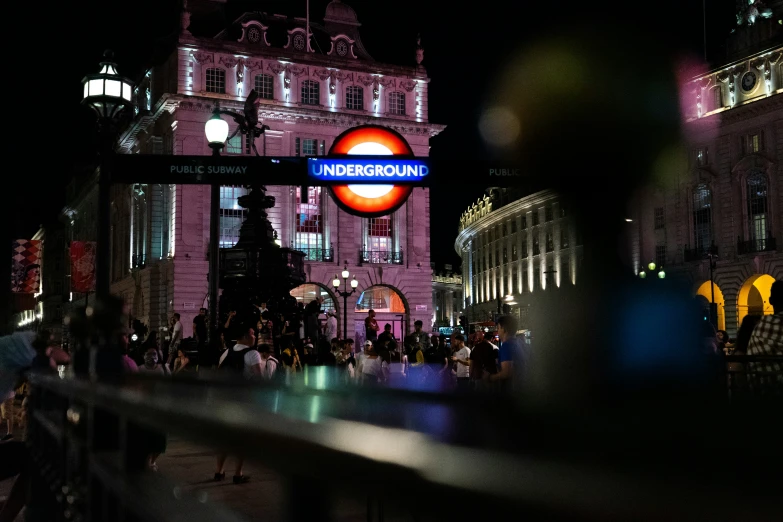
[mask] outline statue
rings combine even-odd
[[[227,141],[233,138],[240,132],[251,137],[252,147],[256,156],[260,156],[255,143],[255,139],[261,136],[267,130],[271,128],[266,125],[259,125],[258,114],[259,107],[261,100],[254,88],[249,94],[245,102],[242,114],[228,110],[215,109],[216,113],[230,115],[238,125],[234,131],[227,139]]]
[[[415,57],[416,55],[416,61],[417,65],[421,65],[422,62],[424,57],[424,50],[421,45],[421,41],[420,34],[417,34],[417,43],[416,52]]]
[[[737,16],[737,25],[743,25],[746,21],[748,26],[752,26],[758,17],[765,18],[771,18],[773,14],[772,9],[768,7],[760,0],[738,0],[737,4],[738,8]]]

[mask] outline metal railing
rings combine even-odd
[[[220,451],[241,448],[245,458],[281,473],[287,521],[338,521],[335,491],[367,497],[367,521],[383,520],[383,513],[398,508],[399,520],[618,520],[762,520],[778,511],[778,484],[767,476],[747,474],[738,482],[723,480],[737,470],[735,461],[716,458],[716,445],[725,440],[728,451],[737,442],[711,431],[722,421],[740,424],[751,441],[766,431],[775,415],[752,409],[730,412],[677,402],[660,411],[640,405],[630,420],[623,409],[590,418],[581,413],[530,408],[510,396],[452,395],[405,390],[337,387],[329,374],[290,385],[262,383],[237,384],[215,379],[159,379],[138,375],[110,382],[37,374],[31,376],[28,443],[34,466],[26,520],[31,522],[98,521],[240,521],[241,517],[203,498],[193,497],[159,475],[145,471],[145,446],[138,444],[155,431],[180,436]],[[683,439],[705,441],[692,447],[686,456],[676,450]],[[778,469],[776,457],[766,452],[763,461],[770,470]],[[761,456],[751,447],[744,447],[742,454],[752,462]],[[665,437],[666,427],[677,425],[677,437]],[[305,369],[327,372],[326,367]]]
[[[776,249],[776,239],[772,237],[766,237],[768,238],[763,238],[746,241],[742,241],[738,240],[737,247],[737,251],[738,255],[748,254],[760,252],[775,251]]]
[[[718,255],[718,247],[714,245],[710,247],[704,247],[691,249],[689,248],[684,248],[683,253],[683,258],[684,262],[691,262],[702,261],[708,259],[709,254]]]
[[[305,253],[304,261],[319,262],[334,262],[334,256],[333,249],[330,244],[330,248],[317,247],[309,248],[297,248],[297,250]]]
[[[146,257],[143,255],[135,255],[133,256],[132,257],[132,268],[145,268],[146,264]]]
[[[359,263],[382,264],[403,264],[404,261],[403,250],[395,251],[385,251],[363,250],[359,252]]]

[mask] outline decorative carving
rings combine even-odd
[[[376,101],[379,99],[379,83],[377,78],[376,77],[373,81],[372,86],[373,100]]]
[[[183,11],[181,17],[181,25],[182,33],[189,35],[191,34],[188,28],[190,24],[191,14],[188,10],[187,0],[184,0],[183,5]]]
[[[383,77],[379,79],[379,82],[382,86],[387,87],[393,87],[397,84],[396,83],[394,78],[387,78]]]
[[[286,69],[290,70],[291,73],[296,77],[298,77],[303,74],[308,75],[308,67],[304,66],[290,65],[286,65]]]
[[[244,73],[246,65],[244,60],[240,58],[238,61],[237,65],[236,78],[237,84],[239,84],[243,83],[244,77]]]
[[[375,82],[376,84],[376,79],[370,76],[361,75],[357,75],[357,81],[365,86],[369,86],[374,84]]]
[[[198,51],[200,52],[191,53],[191,55],[197,63],[202,65],[208,63],[214,63],[214,55],[211,53],[202,52]]]
[[[771,18],[773,14],[772,9],[768,7],[760,0],[741,0],[737,2],[738,6],[738,10],[736,14],[737,25],[742,25],[745,23],[750,26],[754,24],[759,17],[764,18]]]
[[[417,34],[417,45],[415,55],[415,57],[417,65],[421,65],[422,62],[424,58],[424,50],[422,46],[421,45],[421,41],[420,34]]]
[[[730,75],[728,70],[724,70],[726,71],[722,71],[716,75],[716,79],[722,83],[726,83],[729,79]]]
[[[246,60],[245,62],[245,66],[249,71],[254,70],[263,70],[263,61],[261,60]]]
[[[404,89],[408,92],[412,92],[415,87],[416,84],[417,83],[411,80],[401,80],[398,85]]]
[[[337,80],[341,81],[345,81],[347,80],[353,82],[353,73],[349,73],[342,71],[337,71],[336,76]]]
[[[267,67],[267,69],[275,74],[279,74],[284,72],[286,69],[283,65],[277,62],[270,62]]]
[[[312,74],[323,80],[325,80],[331,77],[334,73],[335,72],[324,69],[314,69]]]
[[[334,78],[330,78],[329,85],[329,93],[330,95],[334,95],[336,92],[336,84],[334,80]]]
[[[226,68],[232,68],[236,66],[239,60],[233,57],[225,57],[221,56],[219,59],[219,64],[223,64]]]

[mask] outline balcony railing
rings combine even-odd
[[[738,238],[737,251],[739,255],[761,252],[776,251],[776,239],[768,236],[767,238],[755,239],[747,241],[740,241]]]
[[[305,254],[304,261],[317,262],[334,262],[334,256],[333,249],[330,244],[330,248],[317,247],[313,248],[296,248]]]
[[[373,251],[375,250],[368,251],[364,250],[359,252],[359,263],[382,264],[403,264],[403,250],[395,251]]]
[[[132,268],[145,268],[146,264],[146,259],[144,255],[135,255],[133,256],[132,257]]]
[[[691,262],[700,261],[706,259],[709,254],[718,255],[718,247],[714,245],[708,248],[702,247],[693,249],[687,248],[684,249],[684,262]]]

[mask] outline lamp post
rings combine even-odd
[[[219,192],[220,188],[219,184],[212,182],[211,187],[210,210],[210,233],[209,268],[209,308],[210,334],[217,331],[218,316],[217,311],[217,304],[219,289],[219,259],[219,215],[220,203]],[[229,127],[227,122],[221,118],[219,107],[216,103],[212,116],[205,124],[205,133],[210,147],[213,151],[213,157],[219,157],[221,151],[228,136]]]
[[[358,286],[358,282],[354,276],[350,282],[351,292],[347,291],[348,287],[348,279],[350,275],[346,264],[341,274],[345,288],[343,291],[339,290],[341,282],[339,277],[336,274],[332,282],[335,292],[343,298],[344,305],[343,308],[343,317],[344,321],[343,330],[343,339],[347,339],[347,298],[355,292]]]
[[[710,316],[710,320],[716,330],[718,328],[717,313],[717,306],[715,302],[714,281],[714,271],[716,268],[716,264],[718,256],[713,246],[706,255],[706,256],[709,261],[710,276],[709,276],[711,288]]]
[[[659,279],[664,279],[666,276],[663,266],[658,267],[654,261],[650,261],[647,266],[650,272],[650,273],[654,273],[657,266],[658,270],[657,275]],[[638,275],[641,279],[645,279],[647,277],[647,273],[643,268]]]
[[[96,295],[103,300],[110,295],[110,239],[111,207],[110,198],[112,159],[116,138],[123,120],[128,114],[128,109],[132,107],[132,96],[133,86],[131,82],[117,73],[112,51],[106,50],[98,73],[86,75],[82,80],[83,88],[82,104],[92,108],[97,116],[97,124],[100,147],[99,154],[100,159],[97,228],[96,277]]]

